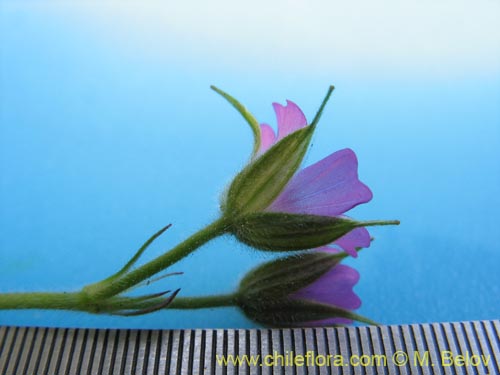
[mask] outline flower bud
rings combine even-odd
[[[269,150],[246,166],[234,179],[229,188],[224,201],[224,215],[236,217],[250,213],[262,211],[269,206],[280,193],[298,169],[305,154],[315,126],[308,126],[287,136],[277,143]]]
[[[358,275],[356,271],[339,263],[346,255],[342,253],[334,254],[319,251],[295,256],[291,256],[268,262],[249,272],[247,276],[241,281],[237,295],[237,303],[247,317],[261,324],[272,326],[327,325],[351,322],[353,320],[372,322],[348,310],[359,307],[359,298],[352,292],[351,288],[357,281]],[[326,295],[330,292],[337,295],[328,296],[324,302],[326,289]],[[333,300],[337,301],[338,306],[328,302]],[[332,281],[338,285],[331,285]],[[333,279],[330,274],[336,275]]]
[[[332,217],[312,215],[294,214],[271,212],[262,212],[247,215],[239,219],[233,224],[232,229],[233,234],[242,242],[259,249],[274,251],[285,251],[310,249],[328,244],[340,238],[352,230],[357,227],[364,226],[364,224],[359,222],[338,217]]]
[[[335,254],[323,252],[310,252],[281,258],[265,263],[250,271],[243,279],[240,283],[239,289],[240,301],[246,304],[249,302],[254,306],[260,302],[268,304],[275,300],[286,298],[290,294],[310,284],[337,264],[345,257],[344,253]]]

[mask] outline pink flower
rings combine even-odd
[[[359,280],[359,273],[354,269],[346,265],[341,264],[337,264],[311,284],[293,293],[290,298],[297,300],[304,300],[340,308],[351,311],[358,309],[361,305],[361,299],[354,293],[353,288]],[[341,324],[351,324],[353,320],[340,317],[336,317],[323,320],[301,323],[310,326],[325,326]],[[320,251],[325,249],[319,248]]]
[[[271,212],[280,212],[335,217],[343,217],[344,213],[356,206],[372,200],[372,193],[368,187],[359,180],[357,171],[358,163],[355,153],[349,149],[343,149],[332,154],[316,163],[301,170],[294,175],[279,195],[265,210]],[[277,142],[288,135],[308,125],[306,117],[297,105],[291,101],[287,100],[287,106],[273,103],[277,119],[278,129],[277,136],[269,124],[261,124],[261,146],[257,154],[258,156],[264,153]],[[359,227],[335,241],[332,245],[341,248],[353,257],[357,256],[356,248],[370,246],[370,234],[364,227]],[[323,250],[331,249],[327,247]]]

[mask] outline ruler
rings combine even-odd
[[[370,326],[326,328],[268,329],[127,330],[21,327],[0,327],[0,375],[79,374],[296,374],[482,374],[500,375],[500,320],[482,321],[385,326]]]

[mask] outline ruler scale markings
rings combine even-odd
[[[390,360],[390,356],[388,359],[387,353],[385,349],[385,344],[383,338],[383,333],[380,326],[368,326],[369,331],[371,332],[370,336],[372,341],[373,349],[375,353],[385,356],[385,360],[382,364],[383,371],[379,374],[390,375],[389,370],[388,364]]]
[[[395,350],[400,352],[405,353],[408,359],[404,365],[397,366],[401,374],[408,375],[411,373],[410,365],[409,362],[410,362],[409,358],[408,349],[404,340],[403,333],[400,326],[391,326],[390,328],[392,340],[393,340]]]
[[[256,372],[260,375],[262,375],[262,369],[263,363],[262,365],[263,357],[261,339],[261,331],[262,330],[258,329],[256,331],[256,339],[255,346],[257,349],[257,355],[259,359],[260,362],[258,368],[258,372]]]
[[[362,375],[362,369],[358,366],[352,366],[351,363],[352,358],[355,353],[358,353],[357,337],[355,331],[356,327],[349,327],[345,326],[342,331],[345,331],[345,335],[346,339],[345,341],[348,352],[347,356],[344,358],[345,362],[349,364],[349,366],[346,366],[345,370],[350,371],[347,373],[357,375]]]
[[[500,345],[500,320],[496,320],[494,321],[490,321],[490,323],[493,327],[496,332],[496,338],[497,346]]]
[[[369,356],[371,354],[368,352],[364,353],[363,348],[363,344],[361,338],[360,327],[356,326],[348,328],[350,332],[350,336],[351,354],[357,353],[358,358],[356,358],[357,362],[357,366],[353,369],[355,374],[364,375],[368,373],[367,369],[369,367],[365,365],[361,365],[361,358],[360,360],[361,355],[365,354]]]
[[[124,374],[126,366],[126,359],[127,355],[130,336],[130,330],[119,330],[116,340],[118,340],[118,344],[116,350],[116,357],[113,370],[113,374]]]
[[[132,361],[129,359],[133,359],[133,350],[136,337],[137,333],[135,330],[126,330],[126,339],[125,344],[123,350],[123,355],[120,370],[120,374],[133,374]]]
[[[461,354],[465,355],[466,352],[470,352],[470,345],[467,338],[463,327],[461,323],[455,323],[454,326],[457,336],[461,350],[460,351]],[[475,369],[468,367],[470,366],[464,366],[467,375],[477,375],[477,373]]]
[[[324,334],[324,328],[313,328],[314,340],[314,348],[316,355],[320,354],[323,356],[324,362],[318,370],[320,375],[329,375],[328,356],[328,351]]]
[[[498,361],[500,356],[499,349],[496,345],[496,350],[493,343],[490,337],[490,333],[488,327],[490,327],[489,322],[483,321],[477,323],[481,326],[481,330],[485,339],[485,344],[488,348],[490,355],[490,365],[494,368],[496,368],[496,372],[490,372],[491,374],[498,373],[500,374],[500,365]]]
[[[111,329],[107,329],[106,332],[106,339],[105,337],[106,342],[104,346],[105,354],[101,356],[99,368],[99,374],[110,374],[111,370],[114,365],[116,357],[116,350],[117,342],[116,342],[118,334],[117,330]]]
[[[75,354],[78,347],[78,354],[76,358],[72,359],[71,358],[70,374],[81,374],[81,370],[83,365],[84,347],[87,338],[90,330],[84,329],[77,329],[77,338],[75,344]]]
[[[303,329],[301,328],[300,330],[302,334],[304,349],[304,355],[308,355],[312,352],[314,356],[315,354],[313,331],[310,329]],[[313,365],[312,360],[315,358],[311,358],[309,359],[310,363],[305,362],[305,366],[308,375],[317,375],[317,368]],[[307,358],[304,360],[307,361]]]
[[[404,325],[400,327],[400,331],[402,336],[402,339],[406,348],[409,359],[409,369],[410,373],[415,374],[421,375],[422,373],[421,366],[417,363],[415,361],[418,350],[415,342],[411,334],[411,327],[408,325]]]
[[[188,330],[184,336],[184,342],[183,349],[185,352],[187,347],[187,354],[183,356],[182,366],[183,370],[182,374],[183,373],[189,374],[193,374],[192,369],[193,371],[194,345],[194,330]]]
[[[432,359],[430,356],[430,352],[429,347],[425,338],[425,334],[421,324],[413,324],[412,329],[415,342],[419,351],[422,355],[427,354],[429,359],[429,365],[421,367],[424,375],[433,375],[434,373],[432,365],[433,365]]]
[[[34,357],[37,358],[33,361],[31,361],[31,365],[28,373],[31,374],[39,374],[39,369],[43,352],[43,351],[49,330],[48,328],[42,328],[40,329],[41,333],[41,338],[37,341],[34,352]]]
[[[269,348],[270,352],[273,356],[273,361],[275,361],[273,368],[275,374],[284,374],[284,356],[282,360],[275,357],[275,353],[278,355],[286,355],[282,350],[279,329],[272,329],[268,331],[269,339]]]
[[[456,353],[462,353],[463,341],[463,336],[460,329],[460,326],[455,324],[450,324],[450,329],[453,335],[454,340],[456,347]],[[464,375],[469,374],[469,372],[466,368],[462,368],[462,372]]]
[[[5,345],[6,337],[7,334],[10,329],[10,327],[6,326],[0,326],[0,356],[2,356]]]
[[[392,359],[395,352],[395,348],[394,343],[392,340],[392,335],[389,326],[380,327],[380,333],[384,350],[384,352],[387,357],[387,366],[389,375],[400,374],[399,367],[396,367]]]
[[[11,362],[9,367],[7,368],[6,373],[8,374],[12,373],[13,374],[18,374],[18,369],[21,357],[24,351],[25,347],[26,338],[28,329],[22,326],[19,330],[17,338],[14,346],[13,351]]]
[[[326,328],[322,328],[322,334],[324,342],[325,349],[325,353],[332,356],[333,358],[333,354],[330,348],[329,341],[328,333]],[[333,375],[332,371],[333,361],[330,361],[330,363],[326,368],[327,371],[325,372],[329,375]]]
[[[135,337],[135,343],[132,369],[133,367],[133,374],[138,375],[143,375],[144,364],[145,356],[145,350],[147,350],[147,337],[149,334],[150,330],[137,330],[137,334]]]
[[[346,327],[339,327],[340,349],[344,358],[344,362],[349,365],[343,367],[343,374],[350,374],[348,375],[354,374],[354,367],[350,366],[350,362],[352,354],[351,345],[351,341],[349,335],[349,329]]]
[[[494,351],[490,344],[484,323],[484,321],[474,321],[473,323],[475,327],[475,331],[477,335],[480,344],[481,350],[484,354],[485,358],[489,358],[487,367],[489,374],[500,373],[500,368],[496,367],[497,363],[496,360],[500,354],[500,353]]]
[[[230,356],[232,356],[235,360],[234,353],[234,336],[232,335],[228,335],[227,329],[223,329],[223,342],[224,352],[226,356],[226,358]],[[228,365],[224,366],[223,373],[225,375],[230,374],[234,374],[236,370],[237,366],[236,364],[229,362],[228,361]]]
[[[272,348],[272,340],[271,331],[268,329],[261,329],[261,354],[263,358],[266,358],[266,356],[271,354]],[[262,367],[262,374],[269,374],[273,371],[271,367],[264,364]]]
[[[135,337],[135,341],[134,350],[132,369],[133,369],[133,374],[139,375],[143,374],[144,363],[146,346],[147,342],[147,337],[150,331],[142,330],[136,330],[137,334]]]
[[[206,372],[207,367],[205,362],[206,354],[206,349],[207,345],[206,340],[206,330],[202,329],[204,330],[199,331],[201,332],[200,343],[200,352],[199,365],[199,369],[198,373],[201,374],[205,374]]]
[[[370,352],[374,355],[382,356],[384,353],[381,346],[381,337],[379,332],[378,327],[372,326],[363,327],[370,347]],[[383,357],[380,357],[380,362],[375,362],[377,363],[376,370],[374,367],[373,372],[376,374],[382,374],[387,375],[387,367]]]
[[[188,368],[189,374],[201,374],[200,367],[200,345],[201,331],[198,329],[194,330],[191,330],[190,335],[191,345],[189,349],[189,361],[188,359],[189,366]]]
[[[431,327],[433,335],[437,344],[438,350],[440,354],[440,366],[442,363],[443,359],[442,355],[446,352],[450,352],[451,348],[446,336],[443,332],[443,328],[441,324],[431,324]],[[452,369],[451,366],[443,366],[443,370],[446,375],[452,375],[457,373],[458,370],[454,365]]]
[[[176,351],[174,351],[178,354],[174,356],[171,358],[175,358],[175,367],[173,365],[172,368],[175,368],[175,372],[177,374],[181,374],[182,369],[182,365],[184,350],[184,331],[180,330],[178,330],[174,332],[177,332],[176,339],[174,339],[174,344],[176,344]]]
[[[205,346],[206,350],[205,359],[205,369],[211,368],[209,372],[205,372],[211,375],[215,374],[215,369],[217,365],[216,356],[217,355],[216,348],[217,343],[216,342],[216,336],[214,330],[206,330],[207,340],[207,345]]]
[[[471,337],[469,335],[467,327],[464,324],[460,323],[459,325],[467,347],[466,351],[459,354],[466,355],[466,354],[470,355],[476,353],[475,346],[475,342],[471,341]],[[474,375],[482,374],[482,372],[478,371],[477,367],[472,366],[474,367],[470,369],[472,370]],[[469,370],[470,366],[466,365],[465,367]]]
[[[103,365],[104,359],[107,353],[107,346],[109,333],[109,329],[103,329],[101,330],[97,330],[97,335],[94,337],[96,338],[95,345],[95,349],[93,350],[94,356],[92,359],[92,375],[97,374],[102,374]]]
[[[158,339],[160,335],[160,331],[155,329],[151,331],[151,334],[149,338],[149,345],[150,345],[148,353],[148,363],[145,367],[145,374],[155,374],[157,370],[158,347]]]
[[[19,328],[15,326],[13,330],[12,328],[8,333],[7,338],[6,336],[5,349],[6,347],[5,354],[4,352],[1,358],[0,356],[0,374],[6,374],[6,373],[10,360],[18,332]]]
[[[54,350],[54,348],[57,338],[56,334],[59,330],[59,328],[49,328],[47,334],[47,340],[46,342],[50,350],[45,350],[42,346],[42,354],[40,362],[41,374],[48,374],[48,371]]]
[[[49,374],[61,374],[61,369],[62,359],[65,352],[69,349],[66,344],[67,340],[68,332],[68,328],[66,328],[61,331],[63,333],[60,335],[58,335],[58,341],[55,345],[55,355],[56,359],[51,365],[49,369]]]
[[[248,330],[244,329],[240,329],[239,331],[238,329],[238,347],[237,351],[238,355],[246,355],[249,353],[248,338],[249,333]],[[245,365],[240,367],[238,370],[238,375],[249,375],[250,373],[250,367],[249,363],[245,363]]]
[[[156,338],[155,355],[153,369],[153,374],[159,374],[160,372],[160,368],[163,367],[164,369],[164,361],[162,367],[162,360],[163,358],[161,354],[163,344],[162,340],[163,334],[162,330],[156,330],[157,334]]]
[[[293,362],[293,354],[294,356],[293,349],[294,351],[292,340],[292,333],[291,329],[286,328],[288,329],[284,329],[280,330],[280,344],[282,348],[284,353],[288,353]],[[292,365],[294,364],[289,362],[288,364],[289,365],[284,367],[284,372],[285,374],[296,375],[295,366]]]
[[[466,349],[466,345],[464,341],[464,337],[462,333],[460,325],[454,323],[452,324],[451,324],[453,335],[457,346],[456,347],[457,353],[465,353]],[[464,370],[462,371],[469,375],[472,373],[466,368],[462,369]]]
[[[218,355],[220,356],[224,356],[227,354],[224,350],[223,343],[222,344],[223,338],[223,332],[220,330],[213,330],[213,335],[212,352],[214,357]],[[212,359],[213,363],[213,369],[214,369],[212,374],[216,374],[221,375],[223,374],[223,366],[220,366],[216,359]]]
[[[336,329],[332,331],[334,336],[336,347],[336,354],[339,355],[343,355],[342,350],[340,344],[340,340],[339,331],[340,330]],[[338,372],[344,374],[343,367],[339,368],[336,368],[341,372]]]
[[[136,371],[137,374],[148,375],[148,367],[152,364],[150,359],[151,355],[151,349],[153,330],[147,330],[147,335],[143,335],[144,331],[141,331],[141,350],[138,351],[138,361],[141,365],[141,368]]]
[[[397,338],[395,340],[394,333],[394,327],[392,326],[387,326],[387,334],[386,338],[388,341],[388,345],[390,349],[390,351],[391,357],[396,354],[397,351],[402,351],[401,347],[400,342]],[[406,375],[406,370],[401,366],[396,365],[393,359],[387,362],[390,362],[394,367],[395,373],[399,374]]]
[[[499,337],[500,325],[498,321],[468,322],[377,327],[300,328],[276,330],[185,330],[181,331],[141,330],[95,330],[91,329],[0,327],[0,369],[2,375],[35,374],[122,374],[226,374],[230,375],[251,374],[358,374],[453,374],[499,374]],[[366,363],[356,367],[342,366],[324,366],[328,354],[341,354],[347,364],[351,355],[370,357],[377,354],[385,354],[388,359],[388,369],[382,365],[366,368]],[[222,366],[217,363],[215,355],[260,355],[260,362],[255,366],[249,366],[245,360],[242,365]],[[482,356],[483,360],[489,357],[489,363],[478,360],[476,365],[462,366],[456,362],[450,366],[442,366],[440,353],[449,352],[455,357],[459,355]],[[394,365],[391,356],[398,350],[405,352],[412,362],[400,367]],[[304,356],[304,366],[284,366],[286,353]],[[415,353],[430,354],[430,362],[434,367],[414,363]],[[275,362],[275,367],[259,366],[269,353]],[[322,367],[316,367],[305,361],[313,359],[308,353],[314,352],[314,360]],[[276,357],[274,352],[285,357]]]
[[[233,351],[235,356],[239,357],[239,332],[238,330],[234,330],[234,336]],[[239,375],[240,370],[241,366],[236,366],[235,369],[235,375]]]
[[[423,334],[423,338],[425,341],[429,352],[430,362],[432,364],[433,374],[443,374],[441,364],[437,346],[433,335],[433,331],[430,325],[423,325],[422,328]]]
[[[179,342],[179,346],[181,349],[179,352],[177,364],[177,369],[179,374],[190,374],[189,370],[190,366],[189,359],[189,353],[191,349],[191,336],[192,330],[182,330],[179,338],[183,337]]]
[[[31,361],[34,344],[36,340],[36,337],[38,330],[37,328],[27,328],[27,333],[26,340],[28,347],[23,346],[22,355],[20,356],[19,363],[20,374],[27,374],[27,369],[29,365],[30,359]],[[0,355],[1,357],[1,352]]]
[[[172,373],[171,368],[172,370],[172,362],[174,343],[174,331],[169,331],[167,336],[167,340],[165,361],[165,370],[164,374],[168,375]]]
[[[476,322],[472,322],[473,326],[473,331],[477,341],[480,348],[480,352],[483,353],[486,358],[489,356],[490,359],[486,367],[487,373],[493,373],[494,359],[493,361],[494,353],[490,353],[490,348],[484,335],[483,327],[480,322],[474,321]]]
[[[448,343],[449,349],[452,353],[459,353],[459,345],[457,337],[456,332],[453,328],[449,323],[443,323],[445,324],[441,324],[443,331]],[[455,371],[457,371],[456,374],[465,374],[465,370],[461,367],[456,368],[458,367],[455,366]]]
[[[82,331],[76,328],[71,328],[68,332],[68,338],[69,348],[67,352],[67,355],[63,357],[61,365],[61,369],[65,370],[60,372],[65,375],[72,375],[75,374],[71,372],[71,368],[74,362],[76,357],[75,352],[76,354],[76,348],[79,334]]]
[[[284,329],[278,329],[278,342],[280,349],[281,353],[285,358],[285,360],[281,369],[281,374],[284,375],[287,373],[287,368],[286,357],[287,353],[285,349],[285,340],[283,337],[283,333]]]
[[[81,360],[81,370],[86,369],[85,373],[88,375],[92,375],[91,372],[92,361],[91,360],[93,357],[93,349],[95,348],[96,338],[97,333],[95,329],[87,330],[87,334],[82,344],[82,348],[83,354]],[[83,374],[83,370],[81,373]]]
[[[293,330],[295,347],[294,351],[296,354],[305,355],[306,347],[305,342],[305,338],[302,329],[297,328]],[[302,375],[303,374],[308,374],[308,370],[306,366],[297,366],[297,373]]]
[[[480,347],[476,332],[475,331],[474,326],[469,322],[463,322],[462,326],[465,332],[465,334],[469,343],[469,347],[471,348],[470,355],[470,356],[474,355],[478,355],[479,352],[480,354]],[[483,361],[479,361],[479,366],[474,366],[478,373],[487,373]],[[478,371],[480,367],[482,371]]]
[[[0,342],[0,370],[2,374],[4,371],[4,367],[7,359],[8,353],[10,350],[12,345],[7,345],[7,342],[12,340],[12,336],[17,328],[18,327],[4,327],[2,331],[2,338]]]
[[[375,375],[377,370],[376,369],[375,362],[373,358],[374,353],[369,334],[367,327],[358,327],[357,332],[358,340],[360,344],[360,353],[364,354],[369,356],[370,362],[368,366],[364,366],[364,370],[366,374],[371,375]]]
[[[132,373],[135,374],[140,374],[142,371],[142,365],[143,363],[140,356],[140,352],[144,350],[144,349],[141,345],[142,340],[141,337],[147,331],[137,330],[134,329],[135,333],[136,333],[134,337],[135,337],[134,344],[132,347],[132,353],[133,353],[131,357],[132,361],[131,365]]]

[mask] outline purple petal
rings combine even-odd
[[[268,150],[276,141],[276,136],[273,129],[267,124],[262,124],[260,125],[261,129],[261,145],[258,153],[261,154]]]
[[[365,248],[370,246],[371,241],[371,237],[367,229],[363,227],[359,227],[361,228],[356,228],[351,231],[335,241],[334,244],[338,246],[344,250],[348,254],[355,258],[358,256],[356,248]]]
[[[349,149],[343,149],[302,170],[295,175],[277,198],[267,209],[269,211],[308,214],[327,216],[337,216],[362,203],[368,202],[372,197],[372,191],[358,179],[357,167],[358,165],[355,153]]]
[[[292,294],[292,298],[312,301],[320,303],[327,304],[349,310],[353,310],[359,308],[361,304],[361,300],[353,291],[353,287],[359,280],[359,273],[354,269],[346,265],[338,264],[310,285]]]
[[[291,101],[287,100],[287,105],[283,106],[277,103],[272,103],[276,114],[278,127],[278,135],[277,139],[278,141],[286,136],[291,133],[303,127],[307,126],[307,121],[305,116],[298,106]]]

